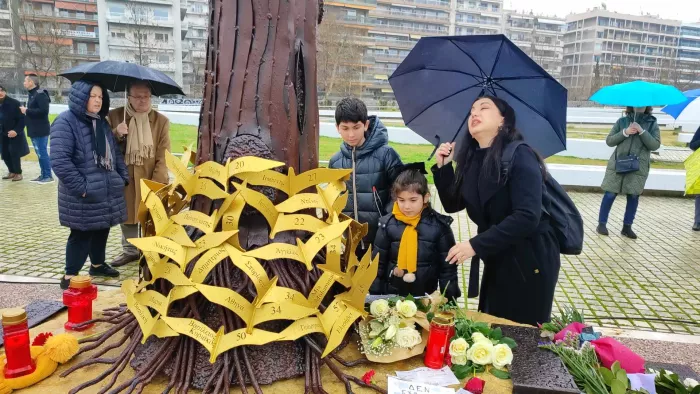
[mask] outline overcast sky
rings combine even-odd
[[[663,18],[676,19],[686,22],[700,22],[700,0],[606,0],[607,10],[632,14],[648,13],[659,15]],[[563,17],[570,13],[584,12],[589,8],[600,6],[601,0],[504,0],[505,9],[523,10],[528,12],[532,10],[535,14],[555,15]]]

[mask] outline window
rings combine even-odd
[[[192,11],[196,13],[201,13],[205,12],[204,7],[202,4],[195,3],[192,7]]]
[[[121,17],[125,16],[125,7],[120,5],[110,5],[109,10],[110,15],[112,16],[116,16]]]
[[[86,31],[86,26],[82,25],[77,25],[76,27],[76,31],[86,32],[87,30]]]
[[[114,38],[125,38],[126,36],[127,35],[123,32],[111,32],[111,36]]]
[[[133,32],[134,38],[137,42],[143,42],[147,41],[147,35],[146,33],[142,33],[140,34],[135,32],[134,34]]]
[[[155,9],[153,12],[155,21],[156,20],[162,21],[166,21],[169,20],[169,15],[167,10]]]
[[[155,40],[158,41],[164,42],[168,42],[168,34],[166,33],[156,33],[155,36]]]
[[[0,0],[0,9],[4,10],[8,10],[9,9],[8,0]]]
[[[11,29],[11,27],[10,20],[6,19],[0,19],[0,28],[5,29]]]
[[[70,26],[69,24],[65,24],[63,23],[59,25],[61,31],[62,30],[70,30]]]
[[[70,16],[68,11],[66,10],[61,9],[60,11],[59,9],[59,14],[61,17],[65,17],[66,18]]]
[[[169,64],[170,62],[170,57],[167,55],[158,55],[157,58],[158,63],[165,64]]]
[[[4,37],[0,37],[0,47],[12,48],[13,47],[13,43],[11,39],[9,38]]]
[[[88,53],[87,43],[77,43],[77,49],[79,54],[83,54],[84,55]]]
[[[348,10],[347,11],[347,16],[353,18],[355,18],[357,14],[355,9],[350,9]]]
[[[81,19],[85,19],[85,13],[83,12],[78,12],[77,10],[76,14],[76,18]]]

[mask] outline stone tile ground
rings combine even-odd
[[[692,233],[693,200],[680,198],[642,197],[635,227],[640,239],[635,242],[619,236],[624,208],[624,199],[620,199],[613,208],[609,226],[612,236],[603,238],[594,233],[601,194],[572,192],[572,196],[586,221],[586,247],[580,256],[563,256],[555,307],[574,305],[581,310],[588,319],[606,326],[700,335],[700,327],[682,322],[700,321],[700,233]],[[65,246],[69,231],[58,224],[56,201],[56,185],[36,185],[25,181],[18,183],[2,181],[0,185],[0,274],[55,278],[59,278],[64,269]],[[454,227],[456,238],[465,240],[477,230],[463,212],[455,216]],[[120,252],[120,231],[115,227],[109,237],[107,255],[110,260]],[[25,178],[30,179],[38,174],[37,164],[30,162],[25,165]],[[137,276],[137,268],[133,265],[121,268],[121,279]],[[461,282],[465,283],[468,273],[468,266],[460,268]],[[98,280],[103,285],[119,285],[119,280]],[[468,308],[476,309],[476,300],[468,300]],[[439,211],[441,206],[435,197],[434,205]]]

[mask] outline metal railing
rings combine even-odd
[[[434,6],[450,9],[450,1],[430,0],[379,0],[381,1],[391,3],[404,3],[408,4],[423,5]]]
[[[393,25],[395,24],[381,23],[384,21],[377,21],[376,26],[385,29],[391,29],[395,30],[413,32],[426,33],[434,35],[444,35],[448,33],[448,28],[440,29],[431,29],[411,26]]]
[[[367,6],[376,6],[377,4],[377,0],[329,0],[330,3],[352,4],[356,5]]]
[[[371,11],[372,15],[383,16],[388,16],[402,18],[412,18],[424,20],[429,21],[434,21],[437,23],[449,23],[449,16],[450,15],[446,14],[442,17],[435,15],[428,15],[421,13],[415,12],[411,12],[392,10],[380,9],[376,9]]]

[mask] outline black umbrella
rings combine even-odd
[[[567,90],[535,62],[503,35],[475,35],[475,36],[429,37],[421,39],[389,79],[406,126],[437,146],[441,143],[454,141],[460,132],[465,131],[471,103],[483,95],[493,95],[505,100],[513,107],[517,115],[517,126],[527,142],[546,157],[566,149],[566,134]]]
[[[159,71],[133,63],[107,60],[108,61],[95,62],[82,64],[65,71],[59,75],[69,79],[72,83],[78,80],[84,80],[102,84],[106,88],[113,92],[119,92],[126,91],[130,83],[135,82],[145,82],[149,84],[153,95],[159,96],[171,94],[178,95],[185,95],[180,86],[173,80],[165,74]]]

